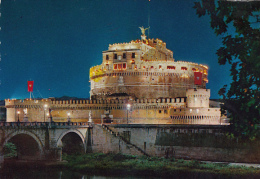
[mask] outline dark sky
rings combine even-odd
[[[219,66],[217,60],[216,51],[221,45],[221,39],[215,35],[209,24],[209,17],[204,17],[198,18],[193,8],[194,0],[188,0],[136,0],[2,0],[1,9],[1,47],[0,78],[1,82],[0,89],[0,99],[14,98],[19,99],[28,98],[29,94],[27,91],[27,80],[34,80],[34,97],[41,97],[45,98],[52,97],[70,96],[84,98],[88,98],[90,89],[89,76],[89,68],[102,63],[102,51],[108,50],[108,44],[127,42],[140,38],[141,33],[139,27],[141,26],[148,27],[148,14],[150,14],[150,38],[158,38],[166,42],[167,48],[173,51],[175,60],[188,61],[208,65],[209,67],[209,82],[206,87],[211,89],[211,99],[219,98],[218,91],[223,85],[230,83],[229,66]]]

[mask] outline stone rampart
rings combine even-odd
[[[100,125],[94,125],[92,129],[91,136],[92,141],[91,146],[93,152],[100,153],[122,153],[130,155],[143,155],[142,153],[132,146],[128,144],[123,140],[115,135],[112,134],[111,131],[107,130]]]
[[[207,160],[211,161],[232,162],[260,163],[260,155],[258,151],[260,146],[260,141],[256,141],[252,142],[248,141],[239,141],[236,139],[230,139],[224,134],[228,127],[222,126],[216,126],[198,125],[194,126],[190,125],[110,125],[109,128],[110,128],[127,138],[129,142],[139,147],[150,155],[152,156],[182,158],[186,159]]]
[[[186,98],[160,98],[158,99],[144,99],[128,100],[124,99],[96,100],[56,100],[52,99],[34,100],[6,100],[7,116],[7,122],[14,122],[19,120],[22,122],[30,121],[31,122],[50,122],[52,120],[56,122],[64,122],[68,121],[75,122],[84,122],[91,121],[97,123],[102,123],[103,115],[109,114],[112,118],[112,123],[133,123],[156,124],[201,124],[205,121],[205,124],[221,124],[219,108],[186,108]],[[127,109],[127,104],[130,104],[131,108]]]

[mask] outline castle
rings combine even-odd
[[[210,90],[206,88],[208,71],[208,67],[204,65],[189,62],[177,61],[173,58],[173,52],[166,48],[166,43],[159,39],[146,39],[145,30],[142,26],[142,34],[140,39],[126,43],[115,44],[109,45],[108,51],[103,51],[103,59],[101,65],[95,66],[90,69],[90,81],[91,85],[90,96],[90,100],[57,100],[53,98],[38,100],[29,99],[21,100],[5,100],[5,104],[7,111],[7,122],[21,121],[62,122],[66,121],[81,122],[107,123],[150,124],[212,124],[217,125],[222,123],[221,118],[220,108],[212,108],[209,106]]]

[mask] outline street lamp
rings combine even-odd
[[[49,108],[49,113],[48,113],[50,117],[50,121],[52,124],[53,120],[52,122],[52,116],[51,112],[52,112],[51,108]]]
[[[48,120],[49,116],[49,113],[47,112],[46,116],[47,114],[47,121],[50,121]]]
[[[46,103],[44,106],[44,123],[45,121],[45,112],[48,106]]]
[[[19,118],[20,112],[21,111],[17,111],[18,117],[18,122],[20,122]]]
[[[70,123],[70,112],[67,113],[68,119],[68,123]]]
[[[131,107],[131,105],[129,104],[127,104],[127,125],[128,123],[128,113]]]

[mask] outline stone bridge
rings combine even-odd
[[[4,160],[4,147],[6,143],[10,142],[16,145],[17,149],[17,155],[18,159],[35,160],[62,160],[62,151],[69,153],[77,153],[87,152],[87,150],[91,150],[91,146],[89,149],[87,144],[90,144],[90,130],[93,126],[89,123],[85,122],[58,122],[60,123],[52,122],[0,122],[0,161],[3,162]]]
[[[184,158],[188,159],[233,162],[250,162],[259,163],[260,159],[260,154],[259,152],[260,144],[259,140],[252,142],[238,142],[237,140],[228,138],[225,134],[229,126],[211,125],[162,125],[118,124],[96,124],[84,122],[81,123],[73,122],[0,122],[0,149],[1,163],[4,159],[3,155],[4,153],[3,148],[6,143],[10,142],[16,145],[17,149],[17,158],[25,160],[62,160],[62,152],[70,154],[90,152],[97,153],[121,153],[133,155],[140,155],[164,157]]]

